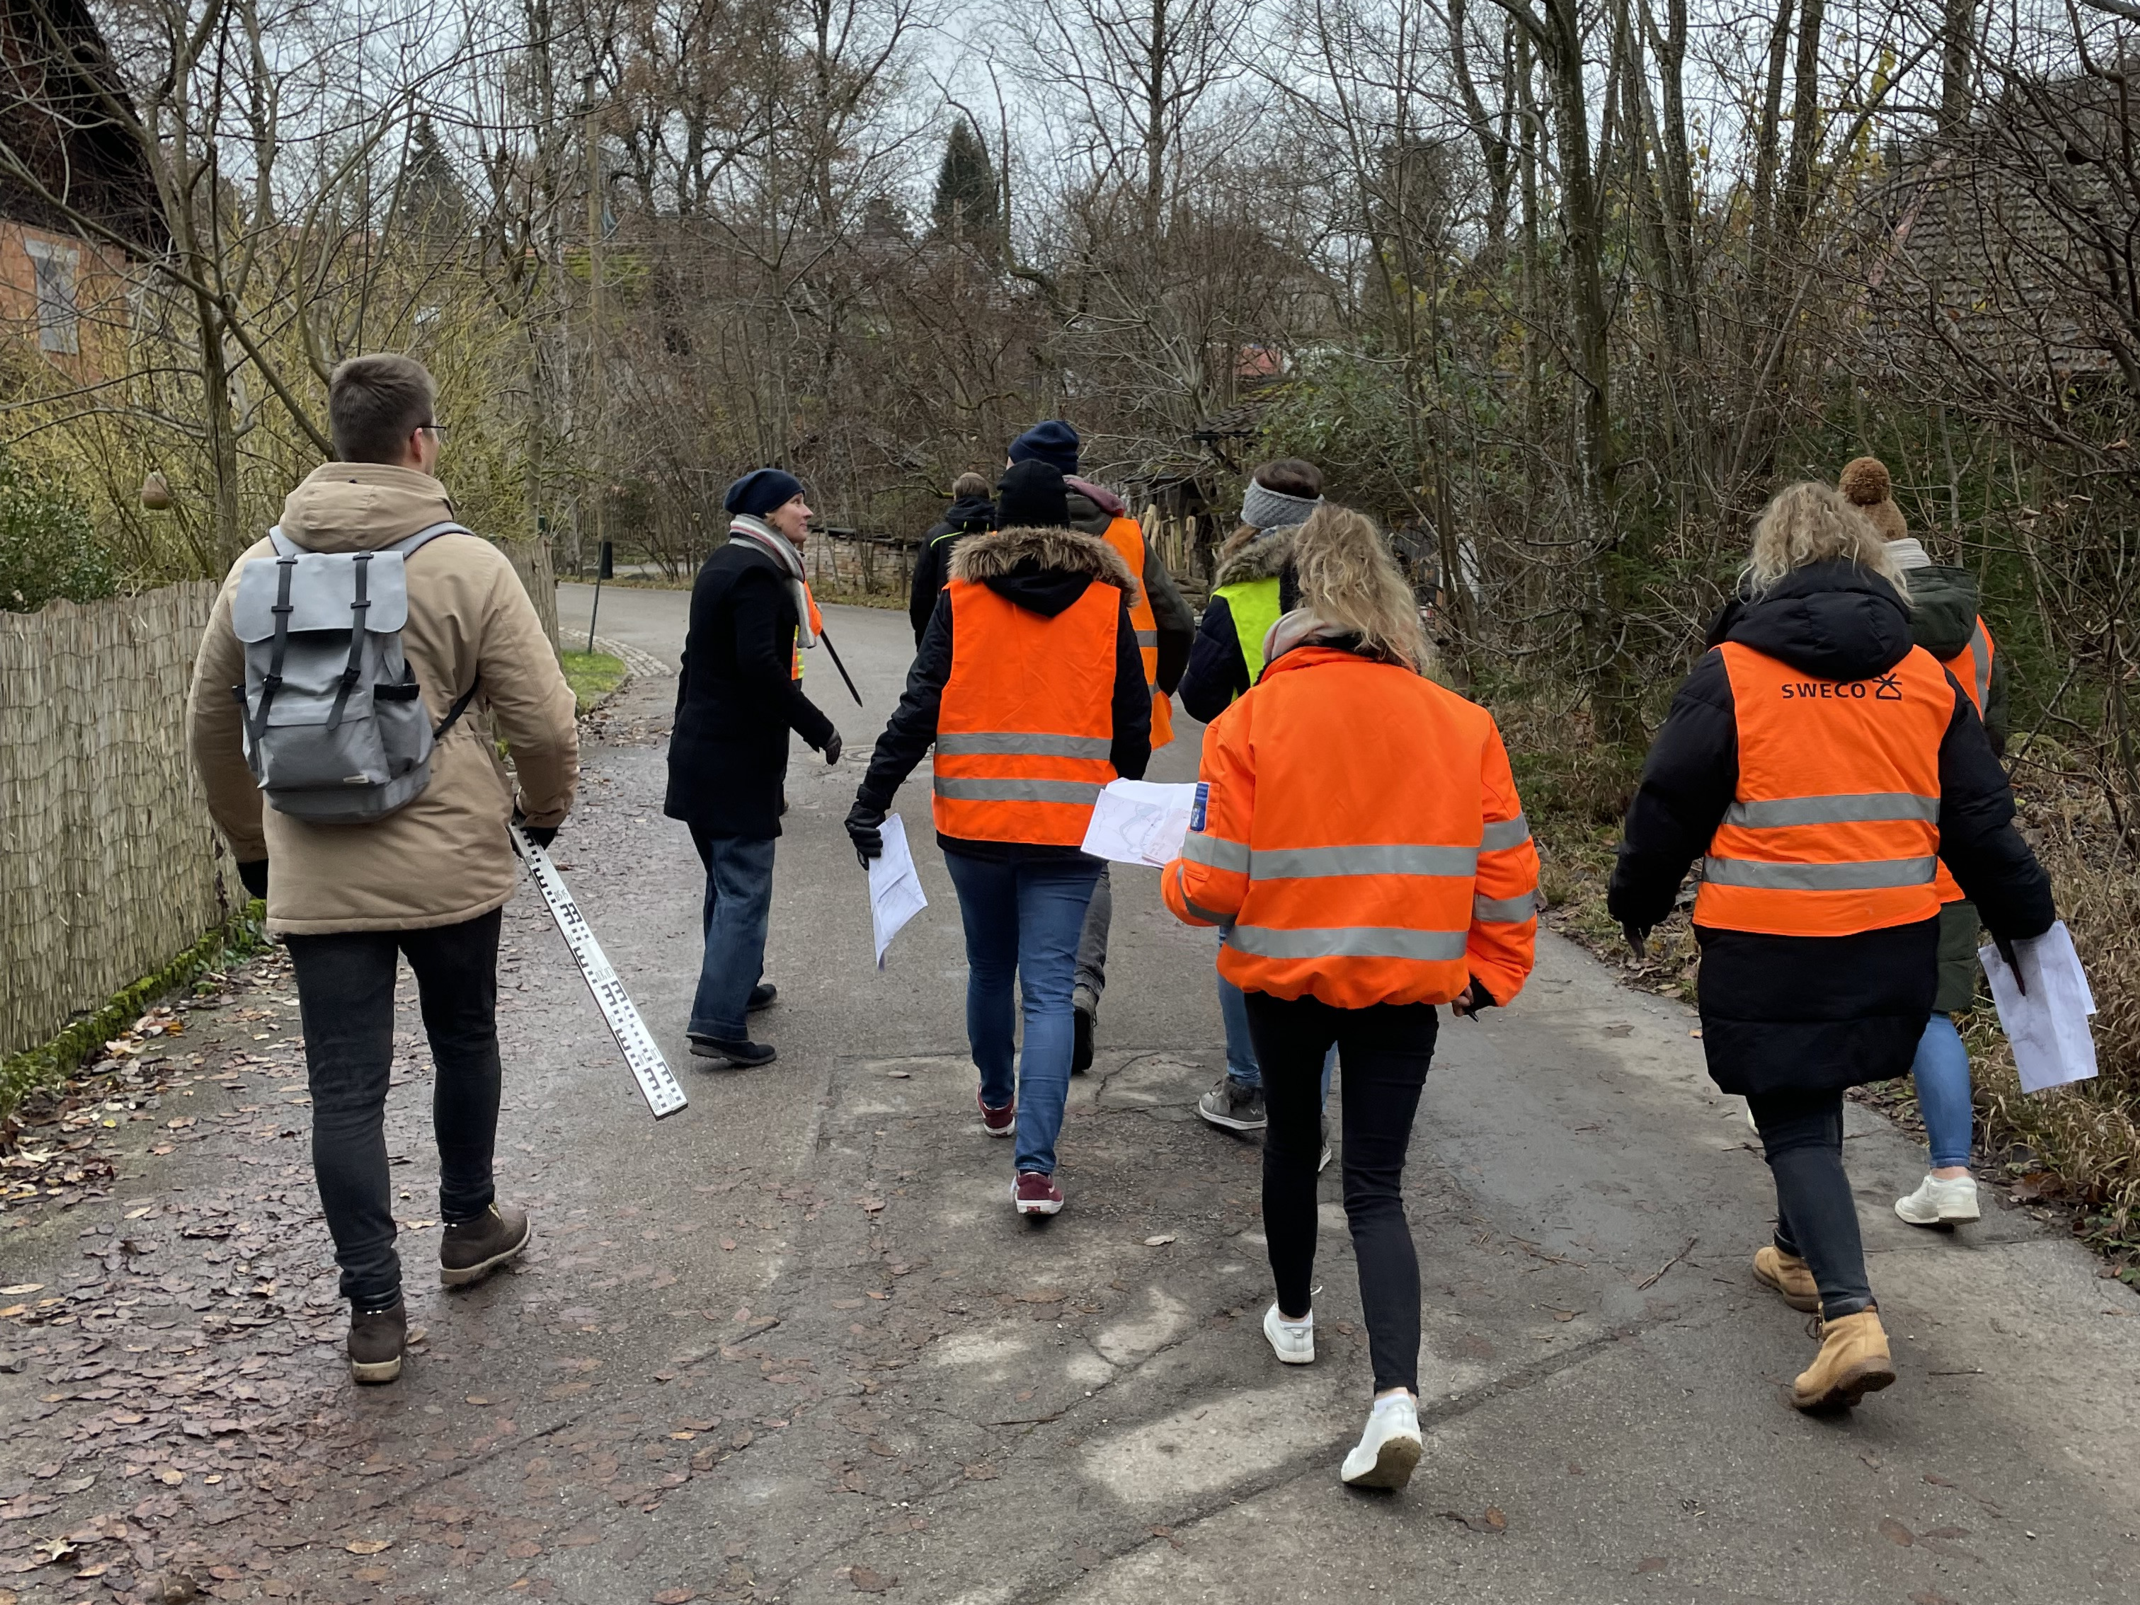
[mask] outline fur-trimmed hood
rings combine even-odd
[[[952,551],[950,578],[982,584],[1025,609],[1053,618],[1076,602],[1093,583],[1110,584],[1133,598],[1137,587],[1120,555],[1104,540],[1072,529],[1021,527],[963,538]]]
[[[1213,589],[1221,586],[1281,576],[1291,561],[1293,537],[1299,525],[1277,527],[1259,532],[1255,537],[1221,561],[1213,581]]]

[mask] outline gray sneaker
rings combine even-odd
[[[1226,1130],[1241,1132],[1262,1130],[1268,1125],[1262,1088],[1241,1086],[1229,1076],[1222,1076],[1214,1086],[1199,1098],[1197,1113],[1206,1122]]]

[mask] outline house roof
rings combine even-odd
[[[146,153],[132,131],[133,111],[107,44],[83,0],[0,0],[0,137],[14,161],[0,161],[0,217],[62,233],[83,233],[72,212],[114,233],[142,254],[159,254],[169,246],[168,231]]]

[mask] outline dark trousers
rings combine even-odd
[[[341,1272],[340,1292],[361,1310],[387,1307],[401,1294],[384,1118],[392,1062],[397,955],[406,955],[416,977],[421,1012],[434,1059],[433,1121],[440,1162],[439,1214],[448,1223],[480,1216],[494,1201],[493,1155],[501,1092],[501,1067],[495,1021],[501,910],[458,925],[417,930],[290,936],[286,941],[297,979],[312,1101],[312,1150],[316,1181]]]
[[[1325,1055],[1335,1042],[1341,1067],[1343,1195],[1355,1256],[1377,1393],[1401,1387],[1416,1393],[1421,1320],[1417,1258],[1401,1196],[1401,1182],[1414,1119],[1437,1037],[1438,1019],[1432,1004],[1339,1009],[1310,998],[1289,1001],[1251,991],[1245,995],[1250,1029],[1261,1070],[1268,1119],[1263,1156],[1263,1218],[1280,1313],[1294,1318],[1309,1313],[1317,1230],[1317,1171],[1321,1147],[1322,1080]]]
[[[1749,1106],[1764,1143],[1777,1194],[1778,1220],[1774,1242],[1781,1251],[1804,1259],[1818,1284],[1826,1320],[1858,1313],[1873,1306],[1854,1201],[1843,1165],[1843,1093],[1835,1089],[1750,1096]]]
[[[702,968],[687,1026],[688,1035],[732,1042],[748,1039],[747,1015],[749,995],[761,980],[768,931],[776,839],[708,835],[693,825],[692,838],[706,871],[707,881],[702,907]]]

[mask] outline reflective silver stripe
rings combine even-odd
[[[1868,890],[1928,885],[1934,880],[1936,858],[1930,856],[1900,860],[1827,863],[1787,863],[1739,859],[1704,858],[1703,880],[1722,886],[1794,890]]]
[[[1979,617],[1969,643],[1972,660],[1977,705],[1981,714],[1987,703],[1992,664],[1992,651],[1983,623]]]
[[[1192,916],[1206,920],[1224,929],[1231,928],[1232,922],[1229,917],[1203,907],[1188,896],[1184,869],[1177,864],[1177,890],[1185,907]]]
[[[1531,835],[1524,815],[1520,813],[1512,819],[1505,821],[1489,821],[1484,825],[1480,847],[1480,851],[1492,851],[1516,847],[1529,840]]]
[[[947,800],[964,801],[1008,801],[1062,803],[1090,806],[1102,789],[1100,783],[1063,780],[981,777],[950,777],[937,775],[934,786],[935,795]]]
[[[1356,927],[1289,929],[1235,924],[1226,933],[1225,942],[1239,951],[1263,957],[1283,959],[1313,959],[1331,957],[1389,957],[1422,961],[1462,960],[1467,953],[1467,933],[1394,927]]]
[[[1801,825],[1852,822],[1891,822],[1920,821],[1936,823],[1940,815],[1940,798],[1910,793],[1866,793],[1733,802],[1724,817],[1727,824],[1752,829],[1778,828]]]
[[[1159,634],[1156,630],[1138,630],[1134,632],[1137,645],[1141,648],[1156,648],[1159,640]]]
[[[1246,874],[1250,869],[1251,853],[1247,844],[1198,832],[1192,832],[1184,837],[1182,857],[1190,862],[1223,871]]]
[[[1537,913],[1537,892],[1532,890],[1513,898],[1494,900],[1475,894],[1473,905],[1474,922],[1518,924],[1530,920]]]
[[[1392,844],[1256,850],[1251,855],[1250,873],[1257,880],[1366,875],[1470,876],[1476,869],[1477,850],[1463,847]]]
[[[944,756],[1031,756],[1105,760],[1111,756],[1111,743],[1108,738],[1014,731],[939,733],[936,742],[937,751]]]

